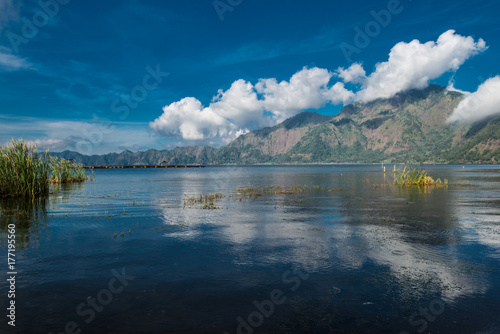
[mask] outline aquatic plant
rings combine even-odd
[[[331,188],[318,186],[299,185],[289,186],[285,186],[277,185],[279,186],[258,187],[238,188],[235,193],[229,194],[228,195],[219,193],[207,194],[202,194],[194,196],[186,196],[183,200],[183,208],[190,208],[199,207],[202,209],[221,209],[221,207],[217,206],[217,202],[218,202],[225,198],[229,198],[235,200],[243,201],[243,199],[255,199],[263,197],[270,197],[278,195],[283,195],[287,197],[307,192],[318,191],[328,192],[341,191],[342,189]],[[299,199],[295,198],[291,201],[299,201]]]
[[[280,185],[278,186],[259,187],[241,188],[237,189],[237,195],[247,198],[253,198],[253,199],[264,196],[279,195],[292,195],[315,191],[340,191],[341,189],[330,188],[318,186],[301,185],[285,186]]]
[[[219,208],[216,204],[216,202],[221,200],[221,199],[225,197],[225,195],[219,193],[216,193],[212,194],[202,194],[204,195],[185,197],[183,200],[183,206],[184,208],[189,207],[193,207],[200,204],[202,209],[219,209]]]
[[[67,183],[82,182],[88,180],[89,178],[85,170],[82,165],[75,164],[68,160],[55,157],[49,157],[50,165],[50,175],[49,182],[54,183]]]
[[[12,140],[10,143],[0,148],[0,196],[15,197],[25,196],[34,198],[48,193],[49,158],[47,152],[39,153],[35,145],[29,145],[22,140]]]
[[[87,180],[88,176],[82,166],[75,165],[66,160],[50,157],[47,151],[39,153],[35,144],[29,144],[21,140],[14,140],[0,148],[0,196],[5,197],[29,197],[33,198],[49,194],[49,183],[58,183],[81,182]]]
[[[439,178],[435,180],[430,176],[427,173],[422,166],[405,165],[402,171],[396,168],[394,172],[395,176],[395,184],[403,186],[447,186],[449,181],[445,179],[443,183]]]

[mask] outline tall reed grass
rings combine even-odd
[[[0,148],[0,196],[5,197],[29,197],[33,198],[49,194],[49,182],[56,183],[81,182],[88,179],[86,172],[81,166],[74,165],[70,162],[63,159],[55,158],[49,156],[47,151],[39,153],[36,145],[26,143],[22,140],[12,140],[11,142]]]
[[[23,140],[13,140],[8,144],[0,149],[0,196],[22,197],[20,196],[35,197],[48,193],[49,161],[48,153],[46,152],[39,154],[36,146],[26,144]]]
[[[54,157],[49,158],[50,171],[50,175],[49,182],[54,183],[67,183],[82,182],[88,179],[87,173],[82,166],[73,164],[73,163],[65,159]]]

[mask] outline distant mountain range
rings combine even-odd
[[[376,100],[369,103],[355,103],[344,107],[337,116],[326,116],[311,112],[303,112],[275,126],[257,130],[241,136],[227,145],[217,149],[210,147],[180,147],[170,150],[151,150],[135,153],[128,151],[103,155],[84,156],[76,152],[66,151],[52,155],[74,160],[85,165],[155,165],[165,161],[169,164],[255,164],[272,163],[277,164],[300,163],[366,163],[397,162],[458,163],[500,163],[500,116],[469,124],[448,124],[444,122],[463,98],[461,93],[448,91],[440,86],[432,85],[424,90],[414,90],[398,94],[393,98]]]

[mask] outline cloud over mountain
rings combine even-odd
[[[419,40],[414,40],[409,43],[401,42],[395,45],[391,50],[388,61],[377,64],[374,72],[369,75],[363,83],[362,90],[357,93],[357,100],[367,102],[379,98],[389,98],[401,91],[406,91],[412,89],[423,89],[429,85],[429,81],[437,78],[449,71],[455,71],[469,58],[487,49],[486,42],[480,38],[476,43],[472,37],[466,37],[456,34],[454,30],[448,30],[440,36],[436,42],[430,41],[423,44]]]
[[[422,43],[418,40],[397,43],[390,51],[388,60],[377,64],[374,71],[368,75],[360,63],[355,63],[346,69],[341,66],[334,72],[318,67],[304,68],[293,75],[290,79],[279,82],[274,78],[260,78],[255,85],[242,79],[234,81],[227,91],[220,90],[209,105],[205,107],[199,100],[193,97],[184,98],[163,108],[163,114],[150,123],[150,128],[159,136],[199,142],[213,139],[226,143],[247,132],[266,126],[272,126],[305,110],[321,108],[328,104],[339,105],[346,105],[355,101],[367,102],[380,98],[390,98],[399,92],[414,89],[423,89],[429,86],[429,82],[450,71],[456,71],[469,58],[487,49],[485,41],[459,35],[453,30],[448,30],[439,36],[436,42],[432,41]],[[360,85],[357,92],[346,89],[345,84]],[[334,77],[342,79],[335,82]]]
[[[293,75],[289,82],[285,81],[278,83],[276,79],[261,79],[256,86],[256,90],[264,97],[262,101],[264,109],[272,112],[276,121],[282,121],[304,110],[321,108],[327,103],[337,104],[350,102],[355,95],[343,87],[343,83],[338,82],[329,88],[328,84],[333,74],[326,69],[314,67],[310,69],[305,68]]]
[[[304,110],[321,108],[328,103],[337,104],[352,102],[354,98],[354,93],[346,89],[341,81],[330,85],[330,81],[334,74],[325,69],[314,67],[304,68],[293,75],[290,80],[278,82],[275,78],[260,79],[255,86],[251,83],[241,79],[235,81],[227,91],[219,90],[208,107],[204,107],[200,101],[193,97],[188,97],[164,107],[162,115],[150,123],[150,128],[157,134],[161,136],[198,141],[218,138],[224,142],[230,141],[243,133],[266,126],[272,126]]]
[[[500,77],[498,75],[487,80],[481,85],[479,87],[477,91],[465,97],[459,104],[447,121],[449,123],[459,121],[466,121],[464,122],[476,121],[493,115],[500,114]]]
[[[231,123],[225,118],[218,114],[212,108],[204,108],[199,100],[193,97],[187,97],[163,108],[164,113],[158,118],[154,122],[150,123],[150,127],[158,134],[164,134],[167,136],[176,136],[186,140],[202,140],[208,138],[212,138],[218,135],[223,137],[228,134]]]

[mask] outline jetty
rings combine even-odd
[[[116,166],[83,166],[84,169],[129,169],[133,168],[137,169],[148,168],[202,168],[206,167],[203,165],[199,165],[187,164],[185,165],[140,165]]]

